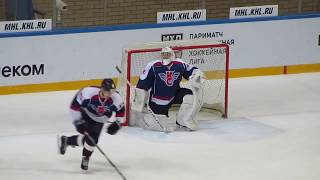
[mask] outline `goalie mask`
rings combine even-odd
[[[171,63],[172,61],[173,59],[174,61],[174,51],[169,47],[166,47],[162,48],[161,52],[161,56],[163,65],[167,65]]]

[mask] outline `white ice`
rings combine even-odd
[[[200,130],[193,132],[178,131],[168,134],[146,131],[139,128],[129,127],[124,127],[118,134],[113,136],[103,133],[99,143],[101,147],[109,157],[129,180],[272,180],[315,180],[320,179],[320,73],[301,74],[234,79],[230,79],[229,118],[225,120],[207,117],[200,122]],[[99,152],[95,151],[89,165],[89,170],[86,174],[80,171],[81,148],[68,148],[64,156],[57,154],[56,139],[56,134],[64,134],[71,135],[75,133],[68,112],[69,104],[74,95],[75,91],[53,92],[0,96],[0,180],[7,180],[102,180],[120,180],[120,177]]]

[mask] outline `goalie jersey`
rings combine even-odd
[[[198,69],[191,65],[184,62],[180,59],[176,59],[168,65],[163,65],[160,59],[159,60],[149,63],[145,68],[143,72],[140,76],[137,86],[137,88],[143,89],[147,91],[151,88],[150,95],[150,100],[155,103],[159,105],[166,105],[170,103],[174,98],[178,89],[180,88],[180,84],[182,77],[188,80],[192,73],[194,69]]]
[[[70,108],[75,111],[80,111],[83,117],[84,116],[88,116],[93,120],[97,122],[103,123],[107,121],[111,116],[113,111],[116,113],[116,118],[120,120],[122,123],[122,120],[124,116],[124,103],[119,93],[115,91],[115,92],[112,93],[110,98],[106,99],[99,97],[100,87],[85,87],[87,88],[80,89],[75,96],[71,104]]]

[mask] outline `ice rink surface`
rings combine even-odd
[[[225,120],[201,114],[200,130],[193,132],[178,131],[168,134],[157,132],[146,131],[139,128],[125,127],[116,135],[112,136],[105,133],[101,134],[100,146],[123,173],[128,180],[291,180],[320,180],[320,73],[308,73],[302,74],[234,79],[230,79],[229,118]],[[83,174],[80,169],[81,148],[68,148],[64,156],[57,154],[56,139],[56,134],[64,134],[71,135],[75,133],[68,111],[69,104],[74,95],[75,91],[62,91],[56,92],[10,95],[0,95],[0,180],[118,180],[122,179],[96,149],[89,164],[89,171]]]

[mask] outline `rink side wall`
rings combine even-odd
[[[311,72],[320,72],[320,14],[305,14],[299,15],[231,20],[227,19],[215,20],[209,20],[201,22],[165,24],[145,24],[114,26],[106,26],[91,28],[64,29],[42,32],[0,34],[0,94],[5,94],[67,90],[77,89],[89,85],[98,85],[101,78],[108,77],[116,78],[118,74],[114,67],[121,64],[122,49],[130,45],[160,41],[164,37],[171,35],[182,38],[182,40],[209,40],[215,43],[227,43],[230,48],[230,77],[234,78],[241,77],[298,73]]]

